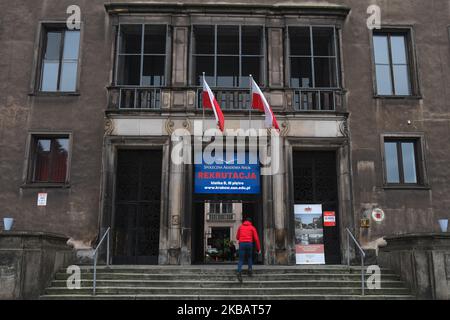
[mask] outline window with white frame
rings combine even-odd
[[[43,43],[41,57],[39,91],[44,92],[75,92],[77,88],[78,62],[79,57],[80,37],[80,30],[69,30],[58,25],[44,25]]]
[[[411,60],[409,46],[409,38],[407,32],[388,32],[378,31],[373,34],[373,44],[376,84],[376,94],[382,96],[410,96],[413,92],[411,66]]]

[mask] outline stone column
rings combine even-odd
[[[284,87],[284,66],[283,59],[284,61],[283,52],[283,29],[280,27],[267,27],[268,39],[268,83],[270,87],[275,88],[280,88]]]
[[[359,226],[355,224],[355,220],[353,215],[352,202],[351,173],[351,167],[349,153],[349,149],[350,147],[349,142],[345,142],[338,150],[337,157],[338,155],[338,181],[339,199],[340,241],[341,253],[342,251],[341,259],[342,263],[347,263],[347,235],[346,228],[348,227],[352,230],[354,227],[356,231]],[[354,246],[350,245],[350,257],[351,259],[355,258]],[[357,234],[355,231],[355,237]]]
[[[288,265],[287,232],[286,224],[288,212],[285,199],[285,174],[284,151],[283,140],[280,136],[277,143],[271,143],[271,151],[272,161],[278,156],[278,164],[274,164],[276,168],[273,173],[272,178],[273,187],[272,191],[273,197],[273,205],[275,246],[276,264]]]
[[[172,86],[177,87],[182,87],[187,85],[187,72],[188,50],[189,30],[187,26],[175,26],[173,29],[172,62],[173,60],[172,73]]]
[[[168,259],[167,264],[180,264],[181,248],[181,238],[182,212],[184,205],[184,195],[185,181],[184,163],[176,163],[169,157],[170,169],[169,173],[168,206]],[[176,140],[171,142],[171,152],[178,143],[183,143],[182,137],[178,137],[179,141]]]
[[[272,199],[272,176],[263,175],[261,178],[262,198],[263,228],[263,235],[259,236],[263,238],[264,248],[264,264],[269,265],[275,264],[275,258],[274,231],[274,225]]]
[[[170,162],[171,142],[169,137],[163,146],[163,160],[162,175],[162,179],[161,183],[163,187],[161,197],[161,204],[162,212],[161,210],[160,229],[159,252],[158,263],[159,265],[169,264],[169,237],[170,217],[168,207],[170,202],[169,193],[169,184],[171,164]]]

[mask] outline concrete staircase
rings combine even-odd
[[[255,266],[253,277],[249,277],[244,270],[243,275],[243,283],[238,282],[235,272],[236,266],[228,265],[186,266],[123,266],[115,265],[108,268],[100,265],[97,269],[97,291],[95,296],[92,295],[93,271],[91,266],[81,266],[81,289],[67,289],[66,282],[69,275],[64,270],[60,271],[40,299],[173,299],[204,300],[211,299],[220,300],[243,299],[285,300],[292,299],[414,299],[409,290],[399,277],[388,270],[381,268],[381,289],[366,290],[366,296],[361,296],[360,267],[333,266]]]

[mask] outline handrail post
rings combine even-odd
[[[106,263],[107,267],[109,267],[110,255],[110,233],[108,230],[107,243],[107,256]]]
[[[364,267],[364,258],[362,254],[361,256],[361,276],[362,292],[362,296],[366,295],[365,294],[365,283],[364,279],[365,281],[364,272],[365,274]]]
[[[350,236],[347,232],[347,264],[350,269]]]
[[[107,238],[107,253],[106,264],[109,268],[110,251],[109,253],[110,247],[110,228],[109,226],[101,238],[96,248],[94,249],[93,256],[94,261],[93,262],[93,295],[97,294],[96,293],[96,269],[97,265],[98,251],[105,239],[106,236]]]
[[[96,273],[97,257],[97,253],[95,250],[94,255],[94,262],[93,279],[93,295],[97,294],[96,293]]]
[[[363,297],[365,294],[365,276],[364,263],[365,253],[364,251],[356,239],[351,232],[349,228],[346,228],[347,236],[347,255],[348,253],[347,259],[348,265],[350,269],[350,237],[360,252],[361,260],[361,293]]]

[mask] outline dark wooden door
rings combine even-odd
[[[336,215],[336,227],[323,227],[324,235],[325,257],[326,264],[340,264],[339,220],[338,205],[337,174],[336,153],[332,151],[316,151],[312,152],[298,151],[293,153],[294,189],[294,199],[296,204],[322,204],[322,211],[334,211]]]
[[[196,201],[193,206],[192,243],[192,256],[194,264],[204,264],[205,252],[204,244],[205,240],[204,219],[204,214],[205,206],[204,201]]]
[[[113,263],[118,264],[158,264],[159,243],[161,190],[162,156],[162,150],[119,150],[118,155],[116,187],[115,195],[114,238]]]

